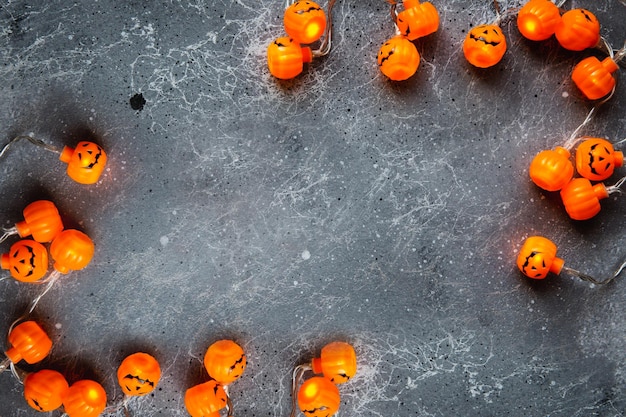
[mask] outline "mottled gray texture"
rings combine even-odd
[[[62,371],[71,382],[86,377],[102,382],[113,406],[123,399],[114,372],[124,356],[137,350],[149,351],[160,360],[164,375],[155,395],[130,402],[134,416],[184,416],[184,390],[206,379],[201,362],[205,349],[218,338],[232,337],[243,345],[250,361],[244,376],[230,387],[237,416],[286,416],[290,407],[290,374],[295,364],[314,356],[326,342],[339,338],[355,344],[360,372],[341,388],[341,416],[617,416],[626,413],[626,283],[623,279],[601,289],[564,275],[533,283],[519,274],[513,262],[525,237],[541,233],[556,242],[567,266],[603,276],[625,256],[626,197],[617,195],[604,202],[600,215],[584,223],[569,221],[556,194],[542,192],[528,180],[528,164],[537,151],[563,143],[592,108],[568,79],[574,64],[592,52],[573,53],[562,50],[554,39],[537,43],[521,39],[513,18],[502,23],[510,48],[500,65],[487,71],[469,68],[460,46],[469,27],[495,19],[490,0],[433,1],[441,15],[440,31],[415,43],[423,58],[417,74],[407,82],[394,84],[384,78],[374,63],[379,46],[395,32],[384,0],[338,1],[334,12],[335,34],[331,55],[314,60],[294,82],[276,82],[266,68],[266,46],[282,33],[282,1],[231,0],[47,2],[45,6],[10,0],[0,7],[0,144],[19,134],[31,134],[59,147],[88,137],[103,145],[111,159],[100,183],[88,187],[71,182],[55,155],[21,142],[0,160],[1,226],[12,226],[29,202],[44,197],[57,202],[67,225],[83,229],[96,242],[96,255],[87,269],[64,276],[39,303],[35,313],[56,344],[50,359],[27,370],[49,367]],[[581,133],[617,141],[626,137],[626,91],[623,72],[616,93]],[[565,8],[587,7],[599,16],[606,39],[618,48],[626,36],[626,8],[617,0],[566,2]],[[0,282],[0,335],[42,288],[8,279]],[[7,373],[0,375],[0,417],[36,415],[22,399],[22,387]],[[129,99],[139,93],[147,100],[142,110],[133,110]],[[503,10],[521,5],[519,1],[502,2]],[[6,253],[14,238],[0,245]]]

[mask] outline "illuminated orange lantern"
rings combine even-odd
[[[67,169],[68,176],[78,183],[85,184],[92,184],[97,182],[105,167],[107,160],[107,156],[104,150],[98,145],[92,142],[82,141],[77,144],[75,149],[65,146],[60,156],[60,160],[68,164]]]
[[[580,175],[592,181],[602,181],[612,176],[616,167],[622,167],[624,160],[624,154],[620,151],[615,151],[612,144],[607,140],[600,138],[588,138],[578,146],[576,153],[576,169]]]
[[[118,382],[124,393],[130,396],[140,396],[148,394],[154,390],[160,379],[161,375],[161,370],[158,361],[152,356],[145,353],[139,352],[126,357],[122,362],[117,371]]]
[[[505,37],[501,29],[495,25],[481,25],[470,30],[463,43],[463,50],[465,57],[470,64],[480,68],[487,68],[495,65],[500,62],[506,52],[507,46]]]
[[[63,396],[63,404],[65,412],[69,417],[97,417],[105,410],[107,400],[106,393],[103,387],[97,382],[90,380],[80,380],[71,385],[65,392]]]
[[[337,386],[331,382],[328,378],[322,377],[312,377],[304,382],[299,389],[297,396],[298,405],[303,414],[308,417],[328,417],[334,415],[339,410],[340,402],[340,395]]]
[[[326,16],[323,10],[317,3],[310,1],[296,1],[285,10],[284,19],[284,26],[287,33],[295,42],[302,44],[310,44],[320,39],[326,28]]]
[[[30,364],[34,364],[44,359],[49,353],[52,347],[52,342],[44,330],[35,321],[26,321],[19,324],[13,328],[8,337],[9,344],[12,346],[5,354],[14,365],[23,359]]]
[[[41,412],[47,412],[55,410],[62,405],[62,397],[69,387],[68,383],[63,375],[56,371],[44,369],[37,372],[28,374],[24,380],[24,397],[31,408]]]
[[[560,22],[561,18],[559,10],[557,6],[549,0],[530,0],[518,11],[517,22],[518,28],[521,34],[528,39],[535,41],[542,41],[548,39],[555,33],[556,25]]]
[[[555,35],[560,45],[566,49],[574,51],[579,51],[596,46],[600,40],[600,24],[596,17],[590,11],[583,9],[572,9],[562,15],[560,20],[555,29]]]
[[[531,162],[529,171],[530,177],[535,184],[541,188],[548,191],[557,191],[564,187],[571,179],[574,173],[574,167],[570,159],[570,152],[566,149],[562,147],[557,147],[553,150],[545,150],[536,155]]]
[[[597,58],[592,56],[584,59],[576,65],[572,73],[572,79],[581,92],[590,100],[594,100],[602,98],[606,96],[613,91],[616,83],[613,73],[619,69],[618,64],[612,58],[608,57],[601,61]]]
[[[436,8],[429,2],[420,3],[418,0],[403,0],[404,10],[398,13],[396,21],[398,29],[403,36],[412,41],[436,32],[439,25],[439,15]]]
[[[586,178],[575,178],[562,189],[560,193],[563,203],[568,214],[573,220],[586,220],[591,218],[598,214],[601,209],[600,200],[608,197],[609,193],[605,186],[601,183],[594,185]]]
[[[357,366],[355,349],[350,344],[343,342],[333,342],[323,346],[320,358],[314,358],[312,362],[312,371],[317,374],[322,374],[332,382],[336,384],[341,384],[346,382],[356,374]]]
[[[420,62],[420,57],[415,45],[403,36],[398,35],[390,39],[382,45],[378,53],[377,62],[382,73],[392,80],[397,81],[402,81],[408,79],[416,72]]]
[[[0,266],[10,271],[12,277],[21,282],[34,282],[40,279],[47,273],[48,267],[48,253],[46,249],[42,244],[32,240],[20,240],[12,245],[8,254],[2,254],[0,258]]]
[[[188,412],[192,417],[220,417],[219,410],[227,406],[227,396],[222,386],[216,380],[212,380],[195,386],[188,389],[185,394],[185,405]]]
[[[312,62],[312,53],[310,47],[303,47],[292,39],[288,37],[280,37],[268,46],[267,55],[268,53],[268,67],[271,74],[275,77],[281,79],[290,79],[294,78],[302,72],[304,63]]]
[[[564,265],[564,261],[556,257],[557,247],[554,243],[545,237],[537,236],[532,236],[525,241],[521,249],[517,259],[517,265],[521,272],[529,278],[538,279],[544,279],[549,272],[559,275]]]
[[[18,222],[15,226],[20,237],[32,236],[34,240],[43,243],[52,241],[63,229],[63,224],[58,209],[51,201],[43,200],[38,200],[28,205],[23,211],[24,221]]]
[[[224,385],[231,383],[240,377],[244,372],[247,363],[245,354],[242,348],[237,344],[231,340],[219,340],[211,345],[207,350],[204,359],[204,365],[210,377]]]
[[[62,232],[55,238],[50,247],[50,254],[54,261],[54,268],[61,273],[65,274],[73,270],[80,270],[87,266],[92,259],[95,249],[93,242],[87,235],[77,230],[69,229]]]

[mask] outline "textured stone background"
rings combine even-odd
[[[609,198],[596,218],[585,223],[569,221],[557,194],[542,192],[528,180],[528,163],[538,151],[564,143],[592,108],[568,78],[575,63],[594,52],[567,53],[553,40],[536,43],[522,39],[512,18],[502,24],[510,48],[499,66],[485,71],[469,67],[460,50],[468,28],[495,19],[490,0],[433,0],[442,18],[439,32],[415,42],[423,58],[417,74],[407,82],[394,84],[381,75],[374,60],[381,44],[395,32],[384,0],[339,0],[334,11],[334,45],[329,56],[315,60],[294,82],[276,82],[266,68],[266,46],[282,34],[283,1],[231,0],[47,2],[42,6],[19,0],[5,0],[0,8],[0,144],[19,134],[31,134],[61,148],[88,137],[106,147],[110,160],[101,182],[90,187],[71,182],[55,155],[21,142],[0,160],[1,222],[7,228],[21,219],[21,209],[38,197],[55,200],[67,224],[89,233],[96,245],[96,255],[87,269],[64,276],[42,300],[33,314],[53,336],[55,347],[49,359],[26,370],[48,367],[62,371],[70,381],[88,377],[103,383],[113,407],[123,399],[114,374],[124,356],[140,349],[154,354],[163,366],[163,377],[155,395],[129,404],[134,416],[185,416],[183,397],[186,388],[205,380],[201,362],[205,349],[218,338],[234,338],[246,349],[249,365],[243,377],[229,387],[237,416],[288,416],[291,371],[296,364],[315,355],[326,342],[340,338],[355,344],[360,371],[350,383],[341,386],[341,416],[619,416],[626,412],[626,281],[599,289],[567,275],[530,283],[513,265],[524,238],[537,233],[554,240],[566,265],[603,277],[625,257],[626,195]],[[626,138],[626,91],[622,69],[616,94],[580,133],[617,141]],[[587,7],[600,18],[603,36],[618,49],[626,37],[626,7],[618,0],[565,2],[564,8]],[[43,288],[17,282],[10,278],[0,281],[0,335]],[[22,398],[23,387],[8,373],[0,375],[0,416],[36,416]],[[130,99],[140,93],[146,101],[141,111],[132,109]],[[520,1],[503,1],[503,10],[519,6]],[[0,244],[3,254],[15,239]]]

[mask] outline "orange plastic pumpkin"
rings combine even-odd
[[[588,99],[593,100],[599,99],[604,97],[611,93],[617,82],[612,74],[619,69],[618,65],[612,58],[608,57],[601,61],[597,58],[592,56],[584,59],[576,65],[572,73],[572,79],[575,84]]]
[[[268,53],[268,67],[271,74],[275,77],[281,79],[290,79],[294,78],[302,72],[303,68],[303,63],[307,63],[312,61],[312,53],[310,47],[303,47],[292,39],[288,37],[280,37],[268,46],[267,55]]]
[[[581,51],[588,48],[594,47],[600,40],[600,25],[595,15],[589,11],[584,9],[572,9],[562,15],[560,20],[555,29],[555,35],[560,45],[566,49],[574,51]]]
[[[562,147],[557,147],[553,150],[545,150],[536,155],[531,162],[529,172],[531,180],[538,186],[543,189],[549,191],[557,191],[564,187],[571,179],[574,173],[574,167],[570,159],[570,152],[566,149]]]
[[[312,377],[304,382],[299,389],[297,396],[298,405],[303,414],[308,417],[328,417],[334,415],[339,410],[340,402],[340,395],[337,386],[331,382],[328,378],[322,377]]]
[[[354,349],[350,344],[343,342],[332,342],[323,347],[319,358],[314,358],[312,362],[313,373],[322,374],[332,382],[336,384],[341,384],[346,382],[356,374],[357,365],[356,358],[356,354]]]
[[[420,62],[420,57],[415,45],[403,36],[398,35],[390,39],[380,47],[377,58],[378,65],[383,74],[393,81],[402,81],[408,79],[416,72]]]
[[[63,224],[58,209],[51,201],[43,200],[38,200],[28,205],[23,211],[24,221],[18,222],[15,226],[20,237],[24,237],[31,236],[36,241],[43,243],[52,241],[63,229]]]
[[[284,18],[284,26],[287,33],[292,39],[301,44],[310,44],[320,39],[326,28],[326,16],[323,10],[317,3],[310,1],[297,1],[289,6],[285,11]]]
[[[563,203],[568,214],[573,220],[586,220],[591,218],[598,214],[601,209],[600,200],[608,197],[609,195],[605,186],[601,182],[593,186],[587,178],[575,178],[562,189],[560,193]]]
[[[87,266],[92,259],[95,249],[93,242],[87,235],[77,230],[69,229],[62,232],[55,238],[50,247],[50,254],[54,261],[54,268],[61,273],[65,274],[73,270],[80,270]]]
[[[56,371],[44,369],[37,372],[28,374],[24,380],[24,396],[29,406],[38,411],[43,412],[47,412],[55,410],[62,405],[62,397],[69,387],[68,383],[63,375]]]
[[[17,363],[23,359],[30,364],[34,364],[44,359],[49,353],[52,347],[52,342],[45,331],[35,321],[25,321],[15,326],[10,333],[8,337],[9,344],[12,346],[9,350],[5,352],[6,355],[13,364]]]
[[[152,356],[146,353],[139,352],[126,357],[122,362],[117,371],[118,382],[124,393],[130,396],[140,396],[148,394],[154,390],[160,379],[161,375],[161,370],[158,361]]]
[[[487,68],[495,65],[500,62],[506,52],[507,46],[505,37],[501,29],[495,25],[481,25],[470,30],[463,43],[463,50],[465,57],[470,64],[480,68]]]
[[[10,270],[11,276],[17,280],[23,282],[34,282],[40,279],[47,273],[48,267],[48,253],[45,247],[36,241],[27,239],[18,241],[12,245],[8,254],[2,254],[0,260],[0,266],[4,269]]]
[[[219,340],[211,345],[207,350],[204,357],[204,365],[209,375],[218,382],[225,385],[234,381],[242,375],[246,367],[246,356],[242,348],[237,344],[231,340]]]
[[[623,166],[624,158],[622,151],[615,151],[612,144],[607,140],[600,138],[588,138],[578,146],[576,153],[576,169],[580,175],[592,181],[602,181],[610,177],[614,172],[614,168]]]
[[[185,394],[185,405],[188,412],[192,417],[220,417],[219,410],[227,406],[227,396],[222,386],[216,380],[212,380],[195,386],[188,389]]]
[[[564,265],[564,260],[556,257],[557,247],[553,242],[546,238],[541,236],[532,236],[525,240],[517,259],[517,265],[521,272],[528,277],[534,279],[544,279],[550,271],[555,275],[559,275]]]
[[[549,0],[530,0],[518,11],[517,22],[518,28],[521,34],[527,39],[535,41],[542,41],[551,37],[555,32],[556,27],[561,19],[560,13],[558,8],[554,3]]]
[[[439,25],[439,15],[436,8],[429,2],[420,3],[418,0],[403,0],[404,10],[398,13],[396,21],[398,29],[403,36],[412,41],[436,32]]]
[[[65,392],[63,396],[63,404],[65,412],[69,417],[97,417],[105,410],[107,400],[106,393],[103,387],[97,382],[90,380],[80,380],[71,385]]]
[[[98,145],[92,142],[82,141],[77,144],[75,149],[65,146],[59,159],[68,164],[67,169],[68,176],[78,183],[85,184],[92,184],[97,182],[105,167],[107,160],[107,156],[104,150]]]

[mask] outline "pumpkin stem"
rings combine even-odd
[[[0,230],[2,230],[3,233],[1,237],[0,235],[0,243],[4,242],[7,238],[18,233],[17,229],[16,227],[6,228],[2,227]]]
[[[612,275],[607,278],[603,280],[599,280],[589,275],[573,269],[567,267],[563,267],[564,271],[585,281],[590,282],[597,285],[602,285],[610,283],[613,280],[626,268],[626,259],[613,273]]]
[[[21,140],[27,140],[33,144],[37,146],[60,155],[61,151],[55,147],[47,144],[41,140],[32,137],[27,135],[21,135],[14,138],[5,145],[0,151],[0,156],[1,158],[11,145]]]

